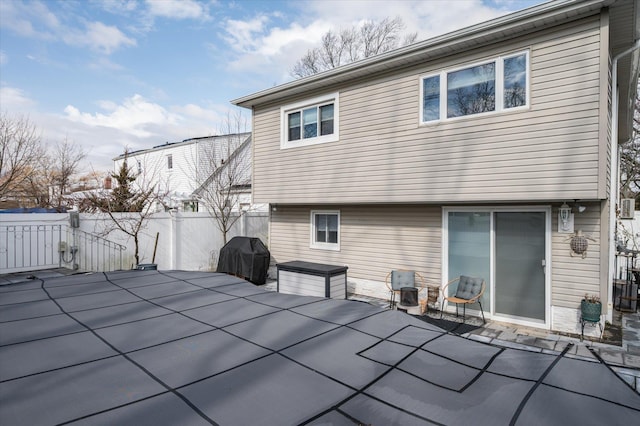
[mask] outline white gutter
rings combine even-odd
[[[610,238],[609,245],[609,265],[607,309],[607,320],[612,322],[613,306],[613,280],[616,273],[615,266],[616,244],[615,238],[617,223],[617,207],[619,187],[619,155],[618,132],[618,105],[617,70],[618,60],[632,52],[640,48],[640,40],[636,40],[635,44],[631,47],[615,56],[612,61],[612,120],[611,143],[611,164],[610,191],[609,198],[610,202],[609,211],[609,234]]]

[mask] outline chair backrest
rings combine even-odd
[[[460,276],[460,277],[455,297],[468,300],[478,296],[481,292],[483,288],[483,284],[484,280],[482,278],[478,278],[465,276]]]
[[[415,287],[415,271],[409,271],[393,270],[391,273],[391,286],[393,290],[399,290],[404,287]]]

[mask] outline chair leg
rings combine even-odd
[[[463,324],[466,320],[466,303],[464,303],[463,306]]]
[[[443,299],[441,305],[441,318],[440,316],[441,320],[443,318],[443,314],[444,302],[445,301],[443,297]]]
[[[479,299],[478,301],[479,305],[481,309],[482,319],[483,319],[483,323],[486,324],[486,322],[483,311],[482,305]]]
[[[391,291],[390,298],[389,309],[393,309],[394,304],[395,300],[395,292],[393,291]]]
[[[598,324],[600,329],[600,336],[599,340],[602,341],[603,333],[603,327],[601,322],[599,320]]]

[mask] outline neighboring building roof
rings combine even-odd
[[[211,184],[212,180],[224,169],[229,162],[239,155],[244,149],[250,145],[251,141],[251,133],[246,133],[246,138],[231,154],[225,163],[221,166],[216,169],[209,178],[208,178],[192,193],[192,197],[196,197],[200,196],[204,188]],[[251,187],[250,177],[248,182],[237,182],[232,186],[239,190],[252,188]]]
[[[158,145],[151,148],[127,152],[126,155],[122,154],[112,159],[114,161],[123,159],[127,156],[132,156],[161,150],[174,148],[198,143],[209,140],[227,139],[227,138],[247,135],[251,136],[251,132],[242,132],[244,133],[239,133],[220,135],[207,136],[191,138],[178,142],[167,142],[164,144]]]
[[[292,96],[354,80],[377,73],[404,68],[422,62],[522,35],[598,13],[603,8],[615,4],[616,0],[560,0],[549,2],[449,33],[419,42],[372,57],[261,91],[230,101],[235,105],[247,108],[273,101],[283,97]],[[637,27],[638,8],[636,5],[633,18],[629,20],[633,27],[627,31],[632,33],[633,41],[637,40],[640,32]],[[635,71],[630,71],[637,77],[637,64]],[[620,51],[624,50],[624,46],[620,46]]]

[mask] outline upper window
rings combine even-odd
[[[338,104],[338,94],[335,93],[324,97],[315,98],[307,101],[286,106],[281,109],[282,127],[281,148],[290,148],[320,143],[338,141],[338,122],[337,118]]]
[[[332,250],[340,250],[340,235],[339,231],[340,225],[340,215],[339,211],[311,211],[311,248],[316,248]]]
[[[497,112],[515,108],[528,106],[528,83],[529,73],[528,61],[529,55],[527,51],[516,54],[497,58],[492,61],[464,68],[446,71],[421,78],[421,97],[422,101],[421,122],[430,122],[483,113]]]
[[[170,154],[168,155],[167,156],[167,169],[171,170],[173,168],[173,164],[172,155]]]

